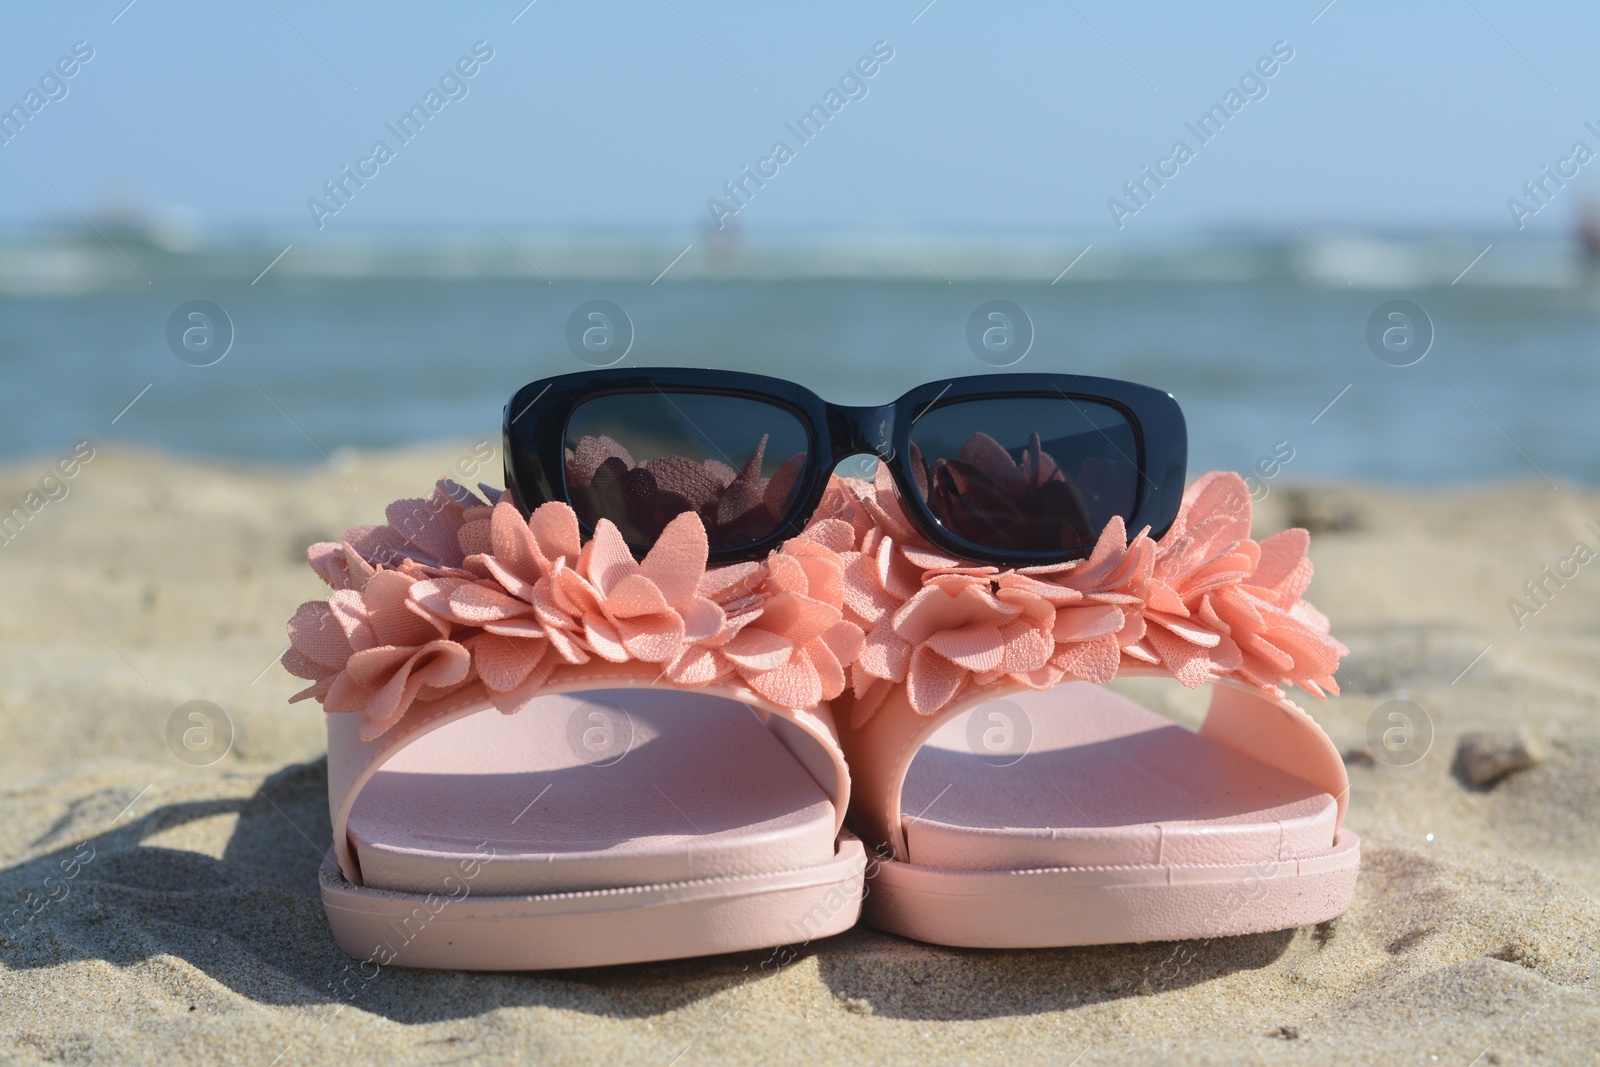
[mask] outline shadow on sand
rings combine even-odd
[[[413,1023],[472,1017],[504,1007],[549,1006],[622,1019],[653,1017],[814,959],[822,980],[837,998],[866,1001],[877,1014],[913,1019],[980,1018],[1038,1013],[1196,984],[1224,974],[1269,965],[1288,948],[1293,931],[1195,943],[1188,953],[1172,943],[1029,951],[939,949],[861,927],[835,938],[802,946],[689,960],[562,972],[487,974],[362,967],[335,947],[318,894],[317,867],[330,836],[325,759],[278,770],[250,798],[176,802],[131,815],[88,839],[71,841],[0,872],[0,962],[13,969],[40,968],[95,958],[121,967],[160,957],[181,959],[241,996],[272,1006],[351,1006],[398,1022]],[[234,812],[239,818],[221,859],[190,851],[142,844],[147,838],[187,822]],[[32,844],[40,848],[68,836],[71,812]]]

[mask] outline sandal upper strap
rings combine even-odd
[[[353,885],[363,884],[357,857],[349,839],[348,822],[358,796],[374,775],[403,750],[437,730],[467,716],[494,711],[495,705],[479,682],[437,700],[414,705],[395,727],[375,737],[363,736],[361,715],[327,713],[329,798],[334,845],[341,872]],[[835,813],[835,836],[842,829],[851,797],[851,778],[831,712],[826,705],[796,710],[770,701],[747,687],[724,681],[699,687],[696,691],[745,704],[755,712],[832,800]],[[528,700],[519,714],[539,714],[538,697],[610,689],[660,689],[659,670],[650,664],[593,662],[559,668]]]
[[[901,793],[915,755],[943,724],[970,710],[1007,696],[1032,690],[1013,680],[969,689],[934,715],[922,715],[911,705],[906,687],[892,689],[869,720],[857,726],[843,707],[839,709],[840,738],[852,775],[851,826],[869,847],[887,851],[895,859],[908,855]],[[1214,678],[1210,705],[1199,734],[1217,744],[1318,787],[1337,800],[1336,826],[1341,825],[1348,805],[1349,782],[1343,759],[1325,731],[1302,709],[1289,700],[1232,678]],[[1059,714],[1068,715],[1083,710],[1082,701],[1114,697],[1108,690],[1090,689],[1062,702]],[[1164,669],[1130,665],[1120,676],[1171,677]]]

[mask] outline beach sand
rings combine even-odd
[[[0,915],[0,1060],[11,1062],[214,1064],[513,1062],[526,1063],[1139,1063],[1452,1064],[1594,1063],[1600,1036],[1600,560],[1584,567],[1518,628],[1507,602],[1581,540],[1600,548],[1600,493],[1542,483],[1424,492],[1353,486],[1274,488],[1257,513],[1258,536],[1309,519],[1317,576],[1309,593],[1353,652],[1340,674],[1344,696],[1310,707],[1351,763],[1350,827],[1363,838],[1363,871],[1350,913],[1324,927],[1203,942],[1021,952],[934,948],[859,928],[774,966],[769,952],[581,972],[493,975],[384,970],[368,981],[332,943],[317,894],[316,868],[329,839],[321,714],[315,703],[285,704],[300,684],[275,664],[293,608],[326,592],[303,562],[305,544],[379,518],[387,500],[418,494],[472,449],[466,444],[381,454],[339,454],[341,469],[278,470],[213,465],[106,447],[0,551]],[[1488,788],[1470,787],[1452,772],[1459,739],[1471,731],[1524,729],[1543,759]],[[232,749],[214,766],[190,767],[168,746],[168,717],[190,700],[213,701],[233,722]],[[1422,709],[1434,735],[1425,755],[1405,767],[1368,743],[1368,718],[1401,694]],[[46,468],[46,459],[0,469],[0,507],[22,500]],[[1197,703],[1175,685],[1137,691],[1192,726]]]

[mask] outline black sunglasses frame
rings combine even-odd
[[[571,501],[566,487],[565,438],[569,418],[580,404],[608,395],[659,392],[683,392],[743,398],[772,404],[791,412],[807,431],[809,456],[790,515],[765,539],[732,548],[711,548],[710,565],[760,559],[800,532],[816,509],[838,462],[855,455],[872,454],[889,468],[906,514],[933,545],[961,559],[1004,566],[1037,566],[1085,557],[1093,546],[1069,553],[1004,550],[970,542],[953,534],[936,519],[913,483],[909,442],[913,424],[929,411],[966,400],[1035,397],[1090,401],[1114,407],[1130,421],[1138,454],[1130,458],[1139,476],[1132,515],[1125,517],[1130,533],[1149,525],[1153,537],[1163,536],[1176,517],[1184,488],[1187,459],[1187,433],[1181,409],[1170,393],[1123,380],[1064,374],[996,374],[945,379],[918,386],[888,405],[859,407],[830,404],[808,389],[787,380],[741,372],[685,368],[632,368],[579,372],[536,381],[518,390],[504,409],[505,481],[523,515],[550,501]]]

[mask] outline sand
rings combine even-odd
[[[1020,953],[933,948],[860,928],[773,965],[770,952],[543,976],[386,971],[367,982],[332,942],[317,895],[316,866],[329,838],[320,710],[283,702],[299,685],[275,664],[288,614],[323,588],[301,561],[305,544],[378,517],[388,499],[418,493],[472,448],[466,443],[398,453],[339,455],[342,471],[253,469],[105,448],[0,553],[0,924],[0,1058],[13,1062],[292,1064],[331,1061],[565,1063],[1118,1063],[1594,1063],[1600,1026],[1600,561],[1584,567],[1518,628],[1507,602],[1581,540],[1600,549],[1600,492],[1538,483],[1423,493],[1365,487],[1275,488],[1257,514],[1257,535],[1310,519],[1317,576],[1310,593],[1354,652],[1341,672],[1345,695],[1313,709],[1352,764],[1349,824],[1363,839],[1364,863],[1354,907],[1342,919],[1318,928],[1211,941]],[[1522,729],[1544,758],[1487,788],[1466,786],[1452,771],[1457,740],[1471,731]],[[221,706],[235,731],[228,755],[204,768],[177,759],[166,737],[174,708],[197,699]],[[1434,735],[1425,755],[1406,766],[1368,740],[1368,717],[1397,697],[1421,707]],[[0,469],[0,506],[23,500],[54,456]],[[1196,702],[1159,684],[1137,692],[1192,725]]]

